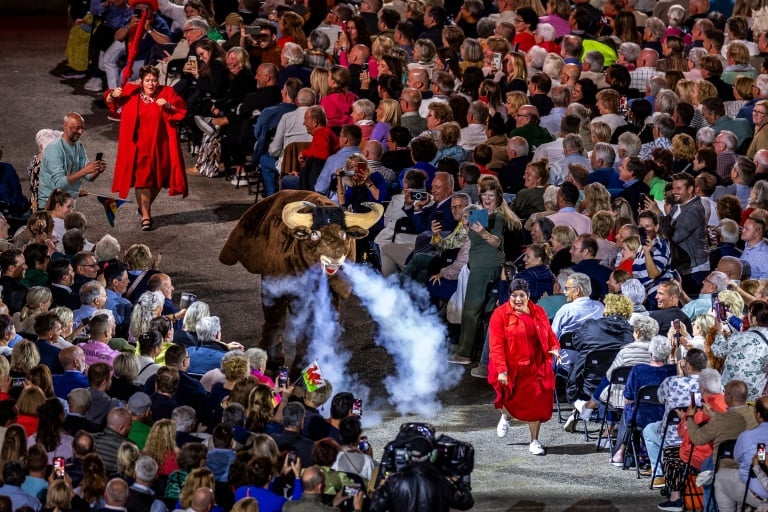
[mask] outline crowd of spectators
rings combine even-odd
[[[194,145],[219,136],[222,168],[259,169],[266,197],[282,189],[314,190],[355,211],[371,201],[388,204],[383,220],[358,247],[358,255],[387,275],[401,272],[425,285],[434,301],[460,326],[449,362],[467,365],[479,360],[471,375],[488,378],[485,319],[505,294],[501,282],[515,274],[528,282],[532,299],[545,309],[563,348],[557,371],[567,382],[567,397],[576,406],[567,429],[607,400],[625,411],[611,428],[617,438],[610,462],[627,466],[633,427],[642,427],[652,485],[671,490],[661,510],[682,510],[683,467],[694,445],[706,455],[690,457],[696,472],[712,468],[717,446],[727,436],[718,429],[720,415],[742,418],[741,429],[728,423],[728,438],[736,438],[738,474],[717,478],[716,497],[722,510],[732,510],[746,483],[756,442],[768,442],[761,425],[768,420],[768,403],[763,395],[768,364],[768,245],[765,240],[768,223],[768,34],[764,11],[751,2],[610,0],[605,1],[473,0],[363,0],[360,4],[311,0],[299,5],[189,1],[183,8],[166,0],[113,0],[97,9],[84,3],[69,13],[77,23],[67,45],[72,79],[88,75],[87,90],[101,90],[103,68],[108,86],[114,88],[121,55],[136,33],[140,49],[134,66],[152,63],[189,103],[187,128]],[[197,418],[213,429],[230,416],[220,399],[239,390],[242,366],[221,361],[220,325],[199,302],[181,313],[168,304],[170,279],[150,267],[151,255],[128,263],[128,278],[108,266],[102,275],[114,277],[100,288],[90,285],[99,256],[65,249],[72,257],[72,267],[47,266],[55,305],[76,309],[73,325],[59,320],[66,333],[78,333],[84,316],[92,317],[90,345],[111,343],[109,329],[139,345],[139,372],[133,377],[118,347],[91,352],[112,358],[126,384],[156,382],[152,396],[175,396],[168,381],[191,366],[196,374],[221,367],[220,386],[210,389],[210,399],[193,401]],[[76,355],[60,362],[48,345],[63,337],[39,306],[46,296],[25,287],[45,267],[32,252],[9,250],[0,255],[4,303],[26,329],[32,324],[37,338],[52,340],[38,356],[52,371],[75,371]],[[635,366],[622,393],[604,397],[610,375],[586,383],[580,374],[588,350],[620,349],[617,361]],[[638,389],[657,383],[663,407],[631,416]],[[748,500],[766,499],[765,467],[757,463]],[[676,408],[686,408],[679,430],[662,439],[666,417]],[[176,334],[168,327],[145,332],[157,313],[184,324]],[[111,399],[95,371],[89,387],[104,405]],[[12,384],[36,366],[33,361],[11,363]],[[267,431],[286,417],[285,396],[274,419],[261,423]],[[192,362],[168,348],[174,340],[186,346]],[[106,332],[97,318],[112,300]],[[259,475],[257,489],[272,480],[273,467]],[[64,286],[79,290],[79,303],[59,291]],[[33,223],[25,240],[44,237]],[[99,406],[99,421],[111,414],[109,405]],[[145,279],[147,293],[129,284]],[[133,304],[116,304],[115,296],[125,295]],[[90,22],[90,44],[80,34]],[[30,398],[14,385],[8,392]],[[173,464],[159,456],[159,469]]]

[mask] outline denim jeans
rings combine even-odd
[[[652,477],[663,476],[663,458],[660,459],[658,465],[656,465],[657,458],[661,457],[662,454],[661,437],[663,426],[663,421],[658,421],[647,425],[643,430],[643,436],[650,462],[652,468],[656,467],[656,470]]]
[[[276,159],[267,153],[261,155],[259,160],[264,186],[264,196],[267,197],[277,192],[278,188],[278,172],[276,168]]]

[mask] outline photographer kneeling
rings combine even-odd
[[[425,437],[417,437],[408,443],[409,453],[409,463],[400,471],[389,475],[372,497],[370,512],[396,511],[401,512],[429,511],[434,512],[448,512],[449,508],[464,510],[470,509],[474,504],[470,488],[460,479],[450,478],[441,473],[431,460],[434,448],[433,443]]]

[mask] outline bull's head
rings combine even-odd
[[[382,205],[375,203],[362,203],[370,211],[363,213],[354,213],[346,211],[340,207],[318,207],[313,203],[305,201],[297,201],[286,205],[283,209],[282,216],[283,222],[290,230],[293,236],[300,240],[308,240],[309,248],[318,258],[326,274],[331,276],[336,273],[345,260],[348,246],[346,242],[348,238],[355,239],[363,238],[368,235],[368,229],[376,223],[382,216],[384,209]],[[300,210],[310,210],[304,213]]]

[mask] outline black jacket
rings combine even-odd
[[[567,396],[569,403],[579,399],[587,399],[591,397],[600,381],[604,375],[599,375],[584,376],[583,371],[585,366],[587,354],[592,350],[613,349],[617,350],[633,341],[633,331],[627,320],[621,315],[612,315],[604,318],[586,320],[578,330],[574,331],[572,340],[575,349],[578,353],[574,360],[568,376],[567,389]]]
[[[299,455],[302,468],[310,467],[313,463],[312,458],[312,449],[315,443],[298,433],[289,431],[284,432],[271,435],[277,444],[280,451],[295,450]]]
[[[461,510],[468,510],[475,504],[469,488],[460,481],[453,484],[433,466],[428,463],[412,463],[401,472],[391,475],[372,497],[370,512],[448,512],[449,508]]]

